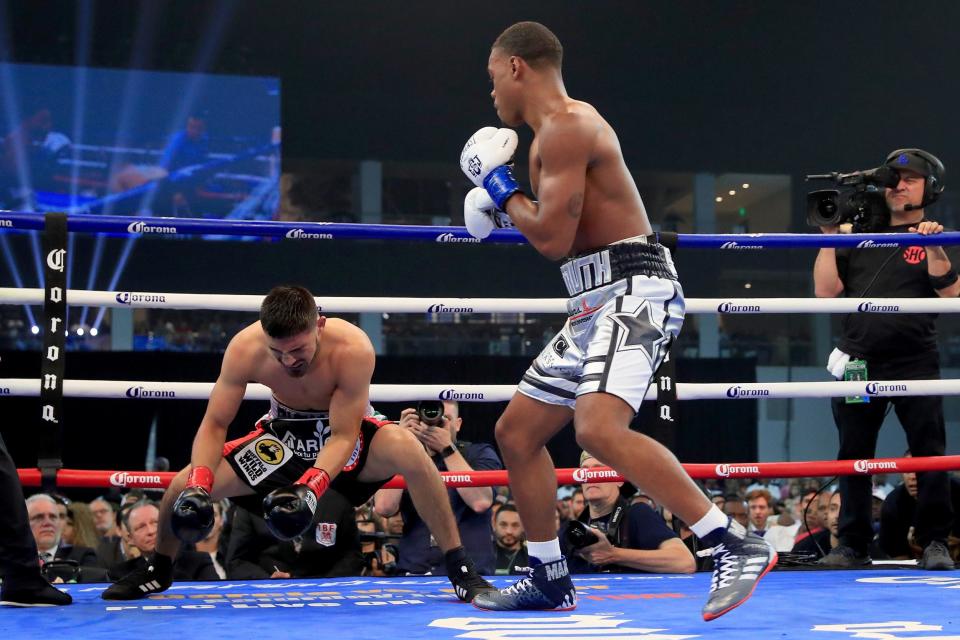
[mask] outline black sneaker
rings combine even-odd
[[[448,567],[448,575],[457,596],[461,601],[469,603],[480,593],[498,591],[477,572],[473,563],[468,557],[463,557],[457,567]]]
[[[941,541],[935,541],[929,543],[924,550],[922,558],[918,561],[918,567],[927,570],[954,570],[956,566],[949,553],[948,547]]]
[[[714,567],[709,597],[702,610],[702,616],[705,621],[714,620],[742,604],[751,596],[760,579],[775,566],[778,558],[774,547],[761,537],[747,532],[738,522],[731,520],[720,544],[713,548]]]
[[[156,554],[151,561],[142,563],[140,568],[133,571],[117,581],[100,595],[104,600],[133,600],[143,598],[150,594],[164,591],[172,585],[172,560],[167,556]]]
[[[528,575],[506,589],[480,593],[473,600],[474,606],[481,609],[498,611],[519,610],[543,610],[566,611],[574,609],[577,604],[576,592],[570,577],[565,557],[558,560],[540,564],[528,569]]]
[[[834,548],[825,556],[816,562],[823,567],[842,569],[851,569],[869,565],[873,562],[867,553],[861,554],[851,547],[846,545],[841,544]]]
[[[4,581],[3,587],[0,593],[0,604],[19,607],[47,607],[68,605],[72,603],[72,597],[54,587],[39,577],[36,581],[30,581],[29,587],[15,584],[8,579]]]

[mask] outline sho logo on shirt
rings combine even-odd
[[[337,530],[337,523],[332,523],[321,522],[316,525],[315,536],[316,542],[321,545],[327,547],[331,547],[336,544]]]
[[[926,257],[926,252],[923,246],[911,246],[906,248],[905,248],[902,255],[905,262],[912,265],[920,264]]]

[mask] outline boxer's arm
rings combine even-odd
[[[538,135],[540,164],[538,203],[518,192],[506,201],[506,210],[515,225],[538,251],[549,259],[557,260],[569,255],[579,224],[583,206],[587,169],[602,125],[595,120],[572,114],[562,114],[545,123]]]
[[[224,355],[220,374],[211,393],[206,411],[194,439],[191,457],[191,463],[194,468],[201,466],[214,470],[220,461],[228,427],[236,415],[245,394],[249,373],[251,357],[236,336],[228,346]]]
[[[401,489],[379,489],[374,496],[374,510],[376,514],[382,517],[390,517],[394,515],[399,511],[403,490]]]
[[[329,414],[331,433],[318,455],[314,466],[327,472],[331,480],[340,472],[354,450],[362,421],[369,405],[369,390],[375,363],[374,347],[366,340],[361,344],[349,345],[336,355],[335,364],[339,372],[335,389],[331,397]]]

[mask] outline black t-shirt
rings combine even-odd
[[[840,279],[844,286],[844,298],[922,298],[937,297],[937,293],[928,280],[926,247],[916,245],[888,248],[836,249],[836,261]],[[867,358],[894,358],[935,352],[937,336],[935,324],[937,314],[867,313],[850,313],[844,318],[839,349],[853,356]],[[881,231],[887,233],[905,233],[914,224],[891,226]],[[954,247],[948,246],[946,250],[954,267],[958,266],[960,255]]]
[[[614,545],[622,548],[644,550],[657,550],[664,541],[678,537],[676,533],[667,526],[661,515],[644,503],[627,505],[625,501],[620,501],[627,510],[618,528],[619,544]],[[564,550],[571,573],[614,572],[642,572],[641,570],[619,565],[607,565],[603,567],[592,565],[580,556],[575,554],[567,546]],[[589,519],[589,508],[585,508],[580,520],[612,536],[609,530],[612,518],[616,509],[609,514],[595,519]]]
[[[884,500],[881,512],[879,539],[880,548],[891,557],[909,557],[913,556],[908,540],[909,528],[914,525],[917,503],[916,499],[906,490],[906,485],[900,484]],[[960,480],[950,477],[950,488],[954,517],[951,532],[954,536],[960,536]]]

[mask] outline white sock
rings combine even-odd
[[[716,505],[712,505],[709,511],[698,521],[689,526],[695,535],[702,539],[709,534],[717,529],[726,529],[728,525],[729,519]]]
[[[558,560],[562,557],[558,537],[551,540],[542,542],[527,541],[527,548],[529,557],[538,559],[543,563],[547,563]]]

